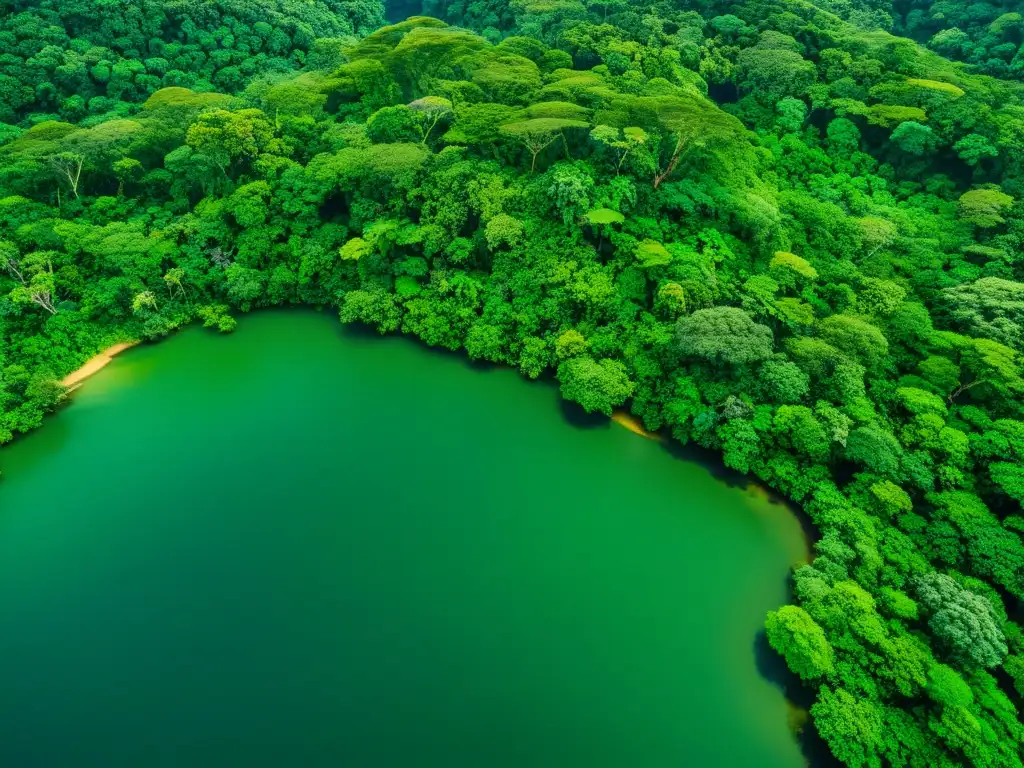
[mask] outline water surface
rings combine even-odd
[[[311,312],[271,312],[245,317],[230,338],[193,328],[159,345],[132,349],[88,382],[44,428],[0,451],[0,765],[25,767],[181,768],[185,766],[522,767],[800,766],[782,694],[756,670],[755,642],[765,611],[784,603],[787,568],[804,550],[799,525],[785,510],[754,493],[727,486],[699,465],[673,458],[664,447],[610,423],[583,429],[564,419],[552,386],[525,382],[511,370],[472,367],[458,356],[433,353],[405,338],[378,338],[343,330],[332,317]]]

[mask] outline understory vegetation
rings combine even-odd
[[[850,766],[1020,766],[1024,685],[1024,513],[1024,84],[1017,82],[1021,5],[787,0],[490,0],[416,3],[413,18],[383,27],[384,7],[368,0],[0,2],[0,443],[36,427],[65,394],[60,378],[116,340],[161,338],[194,321],[228,332],[240,312],[280,305],[336,306],[341,318],[517,368],[530,379],[553,372],[565,397],[593,413],[629,409],[646,427],[720,452],[727,466],[756,477],[802,506],[820,533],[813,562],[794,572],[794,604],[768,614],[767,639],[815,697],[810,720],[836,757]]]

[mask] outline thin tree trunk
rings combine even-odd
[[[52,303],[52,299],[42,294],[34,293],[32,295],[32,301],[53,315],[57,314],[57,311]]]
[[[681,135],[677,137],[677,142],[672,156],[664,172],[660,174],[656,174],[653,187],[657,189],[663,181],[669,177],[673,173],[681,158],[683,147],[683,138]]]
[[[948,401],[951,405],[959,395],[979,384],[984,383],[984,380],[976,380],[976,381],[963,385],[958,386],[948,397]]]
[[[73,174],[68,171],[68,176],[75,199],[79,199],[78,189],[80,178],[83,162],[84,161],[80,160],[74,170]]]

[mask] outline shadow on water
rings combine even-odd
[[[675,459],[699,466],[706,471],[716,480],[731,488],[743,490],[747,489],[753,482],[749,477],[737,471],[726,467],[720,455],[712,450],[692,444],[684,445],[673,439],[666,439],[661,444],[664,450]]]
[[[35,443],[42,429],[37,428],[27,433],[19,433],[0,450],[0,480],[4,472],[16,472],[22,467],[12,467],[6,459],[9,454],[4,450],[7,446],[24,443],[30,446],[36,445],[45,446],[46,452],[51,453],[59,452],[71,438],[71,424],[65,419],[61,418],[61,411],[69,406],[71,401],[69,399],[58,407],[56,411],[45,416],[44,425],[46,429],[46,437],[45,442]],[[20,455],[30,457],[23,462],[23,466],[32,466],[34,454],[33,448],[29,447]]]
[[[762,630],[755,635],[753,646],[756,668],[762,677],[783,693],[789,709],[789,727],[809,768],[839,768],[843,764],[834,757],[810,720],[809,711],[815,700],[814,692],[803,683],[786,665],[782,657],[773,650],[767,640],[766,633]]]
[[[753,645],[756,668],[761,676],[784,694],[788,702],[799,709],[807,710],[813,703],[815,698],[813,692],[803,684],[799,677],[789,669],[781,655],[771,648],[765,630],[761,630],[755,635]]]
[[[476,373],[490,373],[501,370],[515,370],[508,365],[484,360],[470,358],[464,350],[453,350],[442,347],[428,345],[417,337],[398,332],[382,334],[370,325],[359,323],[340,323],[336,326],[338,335],[346,340],[363,343],[370,342],[380,342],[383,338],[394,342],[409,344],[428,355],[456,362],[462,366]],[[528,379],[523,379],[527,383],[533,383]]]
[[[587,413],[582,406],[562,398],[556,389],[554,394],[558,401],[558,406],[565,421],[575,428],[589,430],[608,427],[610,423],[607,417],[599,413]]]
[[[361,323],[347,323],[339,322],[333,326],[339,336],[351,340],[368,341],[366,340],[386,338],[388,334],[381,334],[376,329],[369,325]]]
[[[668,438],[661,442],[662,447],[675,459],[700,466],[715,479],[730,488],[746,491],[755,488],[770,504],[787,507],[798,521],[806,539],[808,551],[812,551],[814,545],[820,538],[820,533],[803,507],[768,487],[752,476],[743,474],[726,466],[719,452],[693,444],[683,445],[674,439]]]

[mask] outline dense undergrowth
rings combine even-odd
[[[770,0],[739,3],[540,0],[422,3],[423,16],[377,30],[383,9],[367,2],[8,2],[0,8],[0,271],[0,443],[35,427],[64,394],[57,380],[110,340],[161,337],[194,320],[230,332],[236,313],[278,304],[337,306],[342,318],[516,367],[529,378],[554,370],[565,396],[593,412],[627,406],[649,428],[720,451],[728,467],[753,474],[802,505],[822,534],[813,563],[794,573],[795,604],[768,615],[767,638],[816,697],[811,720],[834,754],[849,765],[1021,765],[1024,648],[1019,605],[1024,592],[1024,284],[1021,280],[1024,237],[1024,87],[885,32],[854,4]]]

